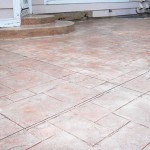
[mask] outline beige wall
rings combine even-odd
[[[0,0],[0,19],[14,18],[13,17],[13,0]]]
[[[112,9],[114,10],[119,9],[119,10],[122,9],[134,9],[138,6],[138,2],[132,2],[116,3],[118,2],[114,3],[99,3],[83,4],[68,4],[60,5],[62,4],[58,5],[60,4],[54,5],[45,5],[43,4],[44,0],[33,0],[33,13],[37,14],[40,13],[53,13],[68,12],[85,11],[98,11]]]
[[[122,2],[104,3],[100,3],[82,4],[66,4],[60,5],[62,4],[52,5],[44,5],[44,0],[32,0],[33,2],[33,12],[34,14],[51,13],[56,13],[69,12],[73,12],[88,11],[92,12],[94,18],[95,17],[99,17],[114,16],[121,15],[136,14],[136,9],[139,5],[139,1],[141,0],[129,0],[129,2]],[[109,9],[112,9],[112,11],[110,14]],[[149,1],[149,5],[150,4],[150,0],[145,0],[148,1]]]
[[[89,4],[78,4],[60,5],[44,5],[44,0],[32,0],[33,6],[33,12],[34,14],[45,13],[54,13],[78,11],[93,11],[93,14],[96,14],[102,16],[109,16],[108,9],[110,9],[114,10],[114,14],[123,14],[134,13],[135,8],[138,6],[138,2],[136,2],[141,0],[129,0],[132,2],[120,3],[99,3],[93,4],[95,3]],[[13,0],[0,0],[0,19],[14,18],[13,17]],[[111,17],[111,14],[110,15]]]

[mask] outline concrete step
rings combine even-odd
[[[21,27],[5,28],[1,28],[0,31],[0,39],[7,39],[24,38],[35,37],[48,36],[52,35],[65,34],[74,31],[74,22],[70,21],[56,21],[53,23],[42,24],[32,25],[22,25]]]
[[[53,15],[29,15],[22,17],[21,21],[21,25],[31,25],[44,24],[51,23],[55,21],[55,16]]]

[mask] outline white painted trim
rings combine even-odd
[[[24,5],[24,1],[22,0],[21,1],[21,17],[31,14],[32,14],[32,0],[28,0],[28,3]]]
[[[27,13],[28,12],[30,14],[32,14],[32,0],[28,0],[26,5],[24,2],[24,0],[21,0],[21,9],[28,9]]]
[[[21,13],[21,1],[19,0],[13,0],[13,6],[14,18],[20,18],[21,16],[20,17]]]
[[[115,3],[111,2],[113,3],[92,3],[86,4],[88,3],[84,4],[60,4],[54,5],[56,4],[50,5],[33,5],[33,13],[36,14],[53,13],[71,12],[88,11],[96,11],[100,10],[117,9],[133,9],[131,8],[135,9],[138,5],[138,2],[133,2]]]
[[[129,2],[129,0],[77,0],[79,1],[75,0],[70,0],[72,1],[68,0],[44,0],[44,4],[77,4],[92,3],[99,3],[104,2],[102,3],[106,2],[104,3],[115,2]]]
[[[29,3],[29,13],[32,14],[32,0],[30,0]]]
[[[114,9],[116,10],[112,10],[112,12],[109,12],[109,10],[105,10],[93,11],[92,13],[92,17],[103,17],[114,16],[127,15],[131,15],[136,14],[136,9]]]
[[[6,19],[0,20],[0,27],[15,27],[20,26],[20,18],[17,19],[13,18],[9,18],[11,19]]]
[[[0,27],[9,27],[20,26],[21,22],[21,5],[20,0],[13,0],[13,9],[12,7],[13,11],[13,15],[14,17],[13,18],[3,19],[0,20]]]
[[[44,0],[44,4],[46,5],[47,4],[47,0]]]

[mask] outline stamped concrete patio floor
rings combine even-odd
[[[65,35],[54,36],[30,39],[4,40],[0,40],[0,150],[99,150],[150,150],[150,19],[141,19],[114,18],[110,19],[100,19],[76,22],[76,31]]]

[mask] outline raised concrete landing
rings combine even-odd
[[[36,37],[47,36],[60,34],[64,34],[68,33],[72,31],[74,31],[74,22],[68,21],[55,21],[55,17],[52,15],[35,15],[31,16],[31,15],[22,18],[21,26],[19,27],[8,28],[4,28],[0,29],[0,39],[8,39],[21,38]]]
[[[23,25],[31,25],[42,24],[55,22],[55,16],[53,15],[29,15],[24,17],[23,16],[21,23]]]

